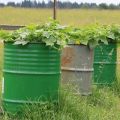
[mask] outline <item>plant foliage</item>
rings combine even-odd
[[[13,42],[15,46],[20,44],[23,45],[30,43],[38,42],[36,43],[44,43],[47,45],[45,46],[50,46],[54,48],[60,48],[60,49],[64,47],[69,43],[76,44],[82,44],[88,46],[92,49],[94,48],[101,43],[108,45],[110,41],[111,42],[119,42],[120,40],[120,26],[118,25],[105,25],[95,24],[79,28],[64,26],[61,25],[56,21],[51,20],[51,21],[47,23],[44,25],[33,25],[22,28],[13,32],[7,32],[1,31],[0,33],[0,37],[6,42]]]
[[[111,42],[119,42],[120,40],[120,26],[118,25],[108,25],[110,26],[105,25],[93,24],[94,25],[85,26],[81,28],[73,28],[75,29],[70,32],[69,33],[70,37],[71,35],[72,41],[73,42],[74,40],[74,43],[79,44],[87,45],[91,48],[93,48],[100,44],[101,43],[108,45],[110,41]]]
[[[9,32],[1,31],[0,33],[0,37],[6,42],[14,42],[14,45],[25,45],[29,43],[44,43],[47,45],[45,46],[50,46],[56,48],[58,48],[58,45],[60,49],[61,48],[65,47],[65,46],[69,40],[69,34],[68,36],[67,31],[69,28],[70,27],[62,26],[56,21],[50,21],[50,22],[40,26],[41,25],[34,25],[28,26],[24,28],[22,28],[13,32]]]

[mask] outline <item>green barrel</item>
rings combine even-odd
[[[117,53],[117,44],[113,43],[109,43],[109,45],[106,45],[102,44],[99,46],[95,48],[94,61],[94,83],[97,84],[101,84],[105,85],[109,84],[108,85],[113,83],[116,79],[116,69]]]
[[[1,86],[2,73],[2,68],[3,64],[2,66],[3,62],[3,43],[0,39],[0,84]]]
[[[47,47],[43,44],[32,43],[24,46],[20,45],[14,45],[11,43],[5,43],[4,50],[4,66],[3,91],[2,89],[3,95],[2,99],[3,101],[3,105],[4,109],[8,112],[19,112],[23,106],[23,104],[39,103],[39,101],[43,101],[44,102],[47,100],[58,101],[59,93],[58,95],[59,86],[60,74],[61,76],[60,67],[60,51],[54,49],[49,47]]]

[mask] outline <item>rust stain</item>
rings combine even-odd
[[[69,47],[68,47],[64,49],[62,59],[62,66],[65,66],[66,64],[70,64],[72,61],[75,55],[74,56],[74,52],[73,48]]]

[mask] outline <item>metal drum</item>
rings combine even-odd
[[[116,73],[117,57],[117,44],[113,43],[109,43],[109,45],[106,45],[102,44],[95,48],[94,61],[94,84],[109,85],[113,83],[116,79]]]
[[[2,100],[4,109],[8,112],[19,112],[21,109],[22,105],[27,104],[35,103],[39,103],[39,101],[43,101],[49,100],[54,101],[58,101],[58,93],[60,76],[61,72],[60,71],[60,51],[54,49],[49,47],[46,47],[45,44],[37,44],[33,43],[24,46],[20,45],[12,45],[12,43],[5,43],[4,52],[4,75],[3,94],[3,98]]]
[[[62,84],[69,84],[73,86],[72,89],[73,87],[73,92],[76,94],[88,95],[91,94],[92,79],[92,75],[94,70],[93,69],[93,59],[94,55],[92,54],[94,54],[92,50],[90,50],[87,46],[81,45],[70,45],[64,49],[62,53]]]
[[[120,84],[120,43],[117,43],[117,65],[116,70],[117,82],[119,82]]]
[[[0,81],[2,80],[2,68],[3,64],[2,66],[3,62],[3,43],[0,39]],[[0,83],[1,83],[2,82],[0,82]]]

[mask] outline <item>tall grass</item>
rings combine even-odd
[[[5,115],[1,118],[4,120],[119,120],[120,118],[120,100],[116,93],[115,95],[112,89],[108,87],[99,88],[95,87],[93,89],[93,94],[90,96],[86,96],[74,95],[72,92],[71,93],[69,88],[66,92],[64,88],[62,88],[60,96],[60,100],[58,104],[49,103],[49,102],[45,104],[34,104],[29,107],[27,105],[25,111],[23,111],[23,115],[18,118],[17,116],[11,116]]]

